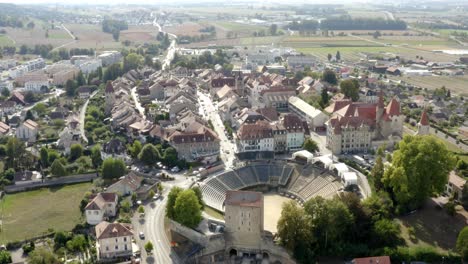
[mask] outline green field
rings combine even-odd
[[[468,84],[468,76],[464,75],[460,76],[406,76],[394,77],[390,76],[390,78],[402,80],[408,83],[425,88],[432,90],[444,86],[454,92],[461,95],[468,95],[467,82]]]
[[[58,31],[60,32],[56,32],[50,33],[49,31],[49,38],[54,39],[71,39],[71,37],[67,32],[63,31],[63,32]]]
[[[254,31],[265,30],[269,29],[267,27],[252,25],[234,22],[224,21],[213,21],[209,24],[217,25],[229,31]]]
[[[358,60],[363,58],[363,53],[367,52],[368,53],[373,53],[386,52],[395,53],[398,51],[394,48],[390,47],[317,47],[315,48],[298,48],[297,50],[302,53],[314,55],[323,60],[327,60],[327,55],[330,54],[335,55],[337,51],[340,51],[342,61],[343,60]]]
[[[0,46],[10,46],[14,45],[13,41],[5,35],[0,35]]]
[[[85,183],[61,187],[47,188],[31,191],[7,195],[0,201],[1,204],[0,209],[2,210],[3,224],[0,234],[0,245],[12,241],[18,241],[42,235],[48,232],[49,229],[58,230],[71,230],[74,226],[82,221],[82,217],[79,208],[80,201],[83,199],[85,192],[91,189],[91,183]]]

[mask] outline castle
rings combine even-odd
[[[365,152],[369,150],[374,149],[379,145],[385,143],[389,146],[393,145],[402,138],[403,130],[404,115],[401,112],[400,103],[397,98],[392,98],[390,102],[385,106],[382,92],[380,92],[378,102],[374,103],[353,102],[350,100],[342,100],[336,101],[324,111],[331,113],[331,117],[326,123],[327,129],[326,146],[330,149],[333,154]]]

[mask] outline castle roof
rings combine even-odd
[[[429,126],[429,119],[425,110],[424,109],[421,115],[421,118],[419,122],[419,124],[425,126]]]

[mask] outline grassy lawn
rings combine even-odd
[[[0,46],[11,46],[13,45],[13,41],[5,35],[0,35]]]
[[[408,246],[433,246],[438,250],[444,252],[453,249],[455,246],[458,233],[465,225],[465,217],[460,215],[452,216],[448,215],[444,210],[435,208],[435,202],[429,201],[423,209],[419,210],[412,214],[405,216],[399,217],[398,220],[401,226],[402,236]]]
[[[86,191],[90,190],[92,183],[83,183],[68,186],[52,188],[45,188],[37,190],[7,195],[1,200],[2,206],[1,206],[3,221],[3,228],[0,233],[0,244],[12,241],[22,240],[48,233],[48,229],[59,230],[71,230],[74,226],[82,221],[81,213],[79,209],[79,205]]]
[[[205,206],[204,211],[207,214],[212,217],[217,219],[224,220],[224,215],[220,212],[216,210],[211,208],[212,207]]]
[[[55,32],[49,32],[49,38],[54,39],[71,39],[70,35],[67,33],[63,31],[64,32],[56,31],[58,32],[53,31]]]

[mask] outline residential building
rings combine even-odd
[[[87,223],[91,225],[96,225],[100,223],[104,220],[109,217],[113,217],[116,215],[118,200],[118,195],[114,193],[100,193],[89,199],[91,199],[84,209]]]
[[[187,126],[184,131],[176,131],[168,138],[169,144],[177,150],[179,160],[180,159],[184,159],[190,161],[198,160],[209,157],[218,156],[220,148],[220,141],[216,133],[204,125],[197,122],[193,122]]]
[[[132,254],[132,242],[133,232],[131,224],[117,223],[111,223],[104,221],[95,226],[96,238],[96,249],[97,253],[98,261],[112,259],[120,257],[130,257]]]
[[[115,158],[119,158],[123,160],[127,160],[126,148],[125,143],[120,140],[116,138],[114,138],[103,144],[101,152],[101,155],[103,160],[110,157]]]
[[[13,181],[15,185],[23,185],[28,184],[41,182],[43,179],[41,173],[37,171],[30,171],[27,170],[23,171],[19,171],[15,172]]]
[[[253,124],[244,123],[239,129],[237,133],[237,139],[236,141],[238,152],[250,152],[269,151],[273,152],[275,147],[273,129],[267,121],[258,121]]]
[[[90,60],[77,62],[77,64],[82,73],[87,75],[89,74],[97,71],[99,67],[102,67],[102,61],[99,59],[94,59]]]
[[[49,80],[46,75],[42,74],[36,74],[28,76],[28,78],[26,82],[25,80],[24,87],[26,91],[30,91],[36,93],[47,91],[50,86]]]
[[[332,116],[327,122],[327,133],[326,144],[333,154],[363,152],[365,152],[373,148],[377,148],[378,145],[386,143],[388,147],[392,147],[398,141],[402,139],[404,115],[400,112],[400,102],[394,97],[385,108],[382,92],[380,93],[379,102],[375,104],[371,104],[347,101],[343,102],[337,101],[332,104],[329,108],[332,112]]]
[[[287,111],[289,106],[288,102],[289,98],[296,96],[296,91],[293,89],[291,89],[283,87],[277,87],[261,91],[261,95],[263,99],[266,108],[267,107],[272,107],[276,109],[278,111]]]
[[[104,51],[100,56],[99,54],[98,59],[100,59],[102,63],[102,66],[108,66],[112,64],[120,62],[120,61],[122,58],[122,56],[120,52],[118,51]]]
[[[310,128],[316,131],[323,129],[327,120],[328,120],[328,116],[321,111],[317,109],[298,97],[293,96],[288,99],[289,107],[289,111],[296,114],[307,122]]]
[[[287,142],[286,146],[288,151],[295,151],[301,149],[305,139],[305,132],[304,123],[297,115],[293,114],[288,114],[283,117],[283,127],[287,130],[286,138],[286,142]]]
[[[2,122],[0,122],[0,137],[3,136],[5,136],[9,134],[10,132],[10,126],[9,126],[6,124]]]
[[[123,196],[130,195],[137,192],[137,191],[143,184],[143,178],[137,175],[133,172],[131,171],[126,175],[120,178],[120,180],[113,184],[108,187],[106,191],[118,194],[119,196]]]
[[[75,117],[71,117],[68,121],[67,125],[62,131],[59,135],[59,138],[57,142],[57,146],[61,149],[63,149],[65,154],[69,154],[70,152],[71,146],[74,144],[80,144],[81,142],[81,133],[79,125],[79,120]]]
[[[79,97],[79,98],[84,99],[88,99],[90,96],[92,91],[92,87],[90,86],[81,86],[77,88],[77,93]]]
[[[461,201],[463,196],[463,189],[466,184],[466,180],[461,177],[457,175],[456,175],[454,171],[453,171],[451,172],[450,172],[448,181],[445,187],[445,191],[448,196],[453,198],[458,201]]]
[[[3,101],[1,102],[0,103],[0,112],[1,116],[4,116],[9,115],[15,112],[16,112],[16,105],[17,105],[15,101]]]
[[[458,129],[458,134],[463,138],[468,138],[468,128],[467,126],[463,126]]]
[[[35,122],[29,119],[25,121],[16,129],[16,137],[22,140],[29,142],[34,142],[36,141],[39,129],[39,125]]]

